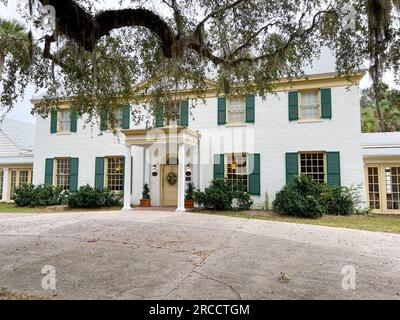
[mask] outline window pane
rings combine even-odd
[[[107,175],[106,180],[107,184],[107,188],[114,191],[122,191],[123,189],[123,179],[124,167],[123,158],[121,157],[114,157],[112,158],[107,158]]]
[[[244,123],[245,121],[245,99],[241,97],[238,97],[234,98],[230,98],[229,103],[229,122],[234,124],[237,123]]]
[[[17,172],[16,170],[12,170],[11,173],[11,183],[10,194],[10,198],[13,199],[15,195],[15,191],[17,184]]]
[[[65,132],[70,131],[70,111],[68,110],[64,110],[60,112],[60,124],[59,122],[60,131]]]
[[[114,126],[116,128],[121,128],[122,126],[122,122],[123,114],[122,109],[119,109],[115,111],[114,112],[115,121]]]
[[[369,203],[369,207],[372,209],[380,209],[380,198],[378,178],[378,167],[372,167],[368,168],[368,185]]]
[[[325,174],[324,157],[324,153],[300,153],[300,173],[307,176],[312,179],[318,182],[323,183],[325,182]]]
[[[318,103],[318,93],[316,92],[302,92],[301,95],[301,104],[300,108],[301,118],[318,118],[319,116]]]
[[[69,190],[69,159],[58,159],[57,162],[56,181],[56,185],[61,187],[65,190]]]
[[[247,154],[245,153],[240,153],[236,154],[228,154],[227,157],[227,179],[232,182],[236,181],[240,181],[243,185],[245,190],[247,191],[248,189],[248,175]]]

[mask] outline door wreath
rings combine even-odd
[[[176,173],[174,172],[169,172],[166,177],[167,181],[169,185],[175,185],[177,181],[178,177]]]

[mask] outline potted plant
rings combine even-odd
[[[194,197],[193,199],[194,193],[194,186],[192,182],[188,183],[188,186],[186,190],[185,197],[185,208],[194,208]]]
[[[151,203],[150,192],[148,184],[144,184],[142,194],[142,199],[140,199],[140,207],[151,207]]]

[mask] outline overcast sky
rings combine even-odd
[[[30,114],[32,105],[29,100],[31,99],[34,94],[34,88],[31,86],[27,88],[24,99],[16,104],[15,108],[7,115],[7,118],[18,120],[31,123],[35,123],[35,118]],[[320,73],[331,72],[335,71],[335,62],[332,55],[328,50],[324,50],[321,58],[314,61],[312,68],[307,67],[305,70],[308,73]],[[15,18],[20,20],[19,16],[16,13],[14,7],[14,1],[10,1],[9,7],[6,7],[2,4],[0,4],[0,18]],[[384,81],[389,84],[389,86],[398,88],[394,81],[392,73],[386,73],[384,76]],[[363,88],[370,86],[371,82],[368,75],[366,75],[360,84],[360,87]],[[110,0],[104,0],[105,4]]]

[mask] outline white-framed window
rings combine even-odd
[[[300,119],[313,119],[320,118],[319,96],[319,94],[318,90],[314,90],[312,91],[306,91],[300,92]]]
[[[231,124],[241,124],[245,123],[246,107],[246,102],[244,97],[230,97],[229,100],[228,119],[228,123]]]
[[[70,180],[69,182],[70,172],[70,162],[68,158],[64,159],[55,159],[56,163],[56,170],[55,174],[56,186],[61,187],[65,190],[69,190],[69,186]]]
[[[62,110],[58,112],[58,132],[68,132],[70,131],[71,121],[71,114],[70,110]]]
[[[0,200],[3,200],[2,195],[3,191],[4,175],[4,171],[2,170],[0,170]]]
[[[32,170],[28,169],[11,169],[10,174],[11,174],[10,181],[10,198],[13,199],[15,195],[15,191],[17,187],[21,186],[24,184],[31,184],[32,182]]]
[[[123,191],[124,179],[124,158],[122,157],[108,157],[106,158],[105,179],[105,187],[111,190],[116,191]]]
[[[232,153],[226,155],[226,177],[230,182],[238,181],[242,183],[246,192],[248,189],[248,178],[249,174],[248,163],[248,157],[246,153]]]
[[[123,128],[122,127],[123,117],[123,113],[122,108],[119,108],[113,112],[114,118],[114,128],[119,129]]]
[[[300,162],[300,174],[305,175],[317,182],[323,183],[326,181],[325,162],[325,152],[303,152],[299,154]]]
[[[174,103],[169,113],[169,115],[167,121],[169,126],[179,126],[180,124],[180,102],[175,102],[177,103]]]

